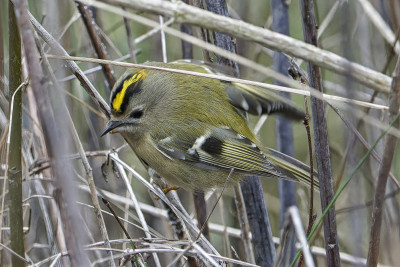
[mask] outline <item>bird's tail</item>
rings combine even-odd
[[[309,187],[311,186],[310,167],[303,163],[285,154],[275,150],[267,148],[262,149],[266,152],[265,155],[269,161],[276,165],[283,174],[288,176],[289,178],[294,179],[298,181],[303,184],[307,185]],[[316,171],[313,172],[314,182],[314,189],[319,191],[319,186],[318,175]]]

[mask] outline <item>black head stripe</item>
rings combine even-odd
[[[111,103],[112,109],[119,113],[124,113],[129,102],[129,100],[134,94],[138,94],[142,88],[141,86],[142,82],[146,76],[145,72],[139,71],[139,72],[126,76],[115,89],[112,95],[111,99]]]

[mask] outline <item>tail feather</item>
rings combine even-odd
[[[288,176],[297,180],[301,183],[306,185],[306,186],[310,187],[311,185],[310,167],[303,163],[285,154],[275,150],[269,148],[265,148],[264,151],[266,152],[265,155],[269,161],[270,161],[278,167],[282,173]],[[314,180],[314,188],[319,191],[318,173],[314,170],[313,174]]]

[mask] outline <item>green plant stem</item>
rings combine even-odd
[[[10,227],[11,249],[24,258],[23,214],[22,205],[22,174],[21,153],[22,131],[22,90],[16,91],[22,82],[21,77],[21,44],[19,32],[14,10],[14,6],[10,1],[9,6],[9,55],[10,59],[9,70],[9,91],[10,107],[13,95],[13,110],[10,110],[10,123],[11,123],[8,159],[8,181],[9,185],[10,211]],[[19,258],[13,255],[12,258],[12,266],[24,266],[24,262]]]

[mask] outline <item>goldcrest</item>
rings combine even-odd
[[[112,114],[103,135],[112,131],[120,133],[145,166],[153,169],[160,175],[166,179],[169,184],[193,190],[202,190],[224,186],[231,171],[233,171],[229,179],[229,184],[235,183],[245,176],[255,175],[280,178],[310,184],[309,167],[290,157],[274,150],[262,147],[247,123],[247,113],[258,115],[263,114],[280,114],[295,120],[304,120],[304,113],[291,103],[277,95],[265,89],[214,79],[165,71],[133,68],[127,71],[116,83],[111,92],[110,102]],[[204,73],[214,73],[209,66],[179,61],[170,63],[149,62],[144,65]]]

